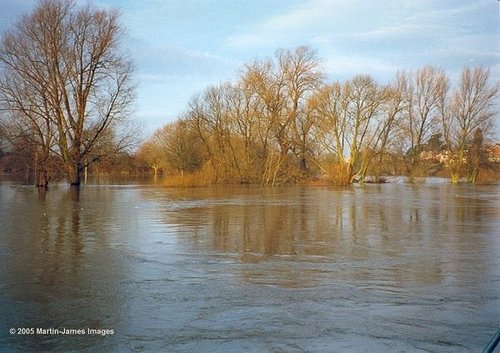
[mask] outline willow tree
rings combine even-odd
[[[116,11],[100,10],[91,6],[79,7],[72,0],[42,0],[32,14],[21,19],[13,30],[5,33],[0,48],[0,102],[11,120],[18,120],[24,134],[27,130],[41,151],[59,156],[71,185],[79,186],[83,171],[94,148],[103,137],[109,140],[109,134],[120,130],[120,124],[124,122],[129,114],[134,92],[131,79],[132,65],[119,46],[123,31],[119,23],[119,17]]]

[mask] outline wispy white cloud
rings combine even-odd
[[[227,44],[237,49],[245,49],[271,45],[277,47],[279,43],[293,41],[297,39],[305,39],[329,32],[331,36],[341,35],[355,31],[366,31],[374,28],[374,23],[380,20],[380,9],[388,6],[359,0],[308,0],[301,2],[278,15],[266,18],[244,32],[234,34],[227,39]]]
[[[345,35],[347,37],[351,39],[366,41],[379,40],[384,40],[386,41],[391,40],[406,39],[417,36],[424,36],[435,35],[437,29],[436,26],[432,26],[425,24],[401,23],[403,24],[394,24],[382,26],[377,28],[364,31],[355,32],[351,32]]]
[[[387,60],[385,60],[363,56],[354,56],[336,55],[324,60],[323,65],[328,73],[329,73],[330,79],[337,80],[344,80],[349,79],[359,74],[377,76],[376,78],[393,76],[400,67],[396,64]]]
[[[210,76],[215,75],[223,75],[227,73],[228,64],[232,61],[224,57],[205,51],[160,43],[140,38],[130,38],[127,46],[135,60],[140,74],[149,75],[173,75],[177,76],[202,75]]]
[[[245,31],[231,35],[226,40],[226,44],[233,49],[242,50],[246,50],[254,48],[280,47],[291,37],[299,37],[304,33],[308,33],[311,26],[327,19],[328,18],[327,11],[321,11],[332,7],[326,5],[332,1],[325,0],[313,0],[291,7],[287,12],[266,18],[261,21],[256,23]]]
[[[412,68],[426,64],[455,67],[466,64],[471,60],[483,65],[494,65],[499,56],[494,54],[498,46],[497,3],[490,0],[469,1],[465,0],[445,0],[438,2],[431,0],[411,0],[405,1],[387,0],[383,2],[352,0],[305,0],[275,16],[264,18],[245,31],[228,36],[226,44],[237,51],[259,51],[304,44],[309,44],[318,49],[319,55],[325,59],[327,71],[342,69],[349,71],[359,68],[362,73],[372,69],[375,75],[385,76],[392,68],[408,67]]]

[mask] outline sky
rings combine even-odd
[[[122,24],[127,33],[122,44],[134,61],[136,69],[137,97],[133,119],[143,125],[146,137],[158,128],[178,118],[186,110],[189,99],[211,85],[236,79],[243,65],[257,59],[272,57],[277,49],[292,49],[298,46],[306,45],[315,50],[320,59],[328,81],[347,80],[358,74],[370,74],[381,83],[388,83],[398,70],[414,70],[428,64],[443,68],[455,82],[463,67],[477,65],[490,67],[493,79],[500,79],[500,1],[494,0],[228,0],[93,0],[92,4],[104,8],[120,9]],[[31,13],[37,4],[38,0],[0,0],[0,33],[13,27],[21,15]],[[84,5],[89,0],[77,0]]]

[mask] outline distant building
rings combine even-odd
[[[488,154],[488,160],[491,162],[496,163],[500,163],[500,143],[496,143],[496,144],[487,148]]]
[[[444,164],[452,159],[452,154],[448,151],[443,151],[439,152],[435,151],[424,151],[420,153],[420,159],[424,161],[428,161],[433,163],[437,163]],[[486,147],[487,157],[489,162],[496,163],[500,163],[500,143],[496,143]]]

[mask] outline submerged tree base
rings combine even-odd
[[[271,185],[265,185],[259,182],[228,180],[216,182],[203,177],[200,173],[186,173],[183,175],[171,175],[164,178],[159,185],[170,187],[204,187],[212,185],[258,185],[275,187],[280,186],[295,185],[318,186],[348,186],[356,184],[360,185],[367,184],[378,184],[401,183],[417,184],[431,182],[458,184],[466,183],[475,184],[500,184],[500,170],[487,169],[480,172],[475,182],[464,178],[460,178],[457,180],[444,176],[429,176],[411,177],[403,175],[386,175],[380,176],[368,175],[361,179],[353,178],[348,181],[343,174],[335,175],[329,174],[325,174],[308,177],[303,178],[299,180],[290,180],[277,184]]]

